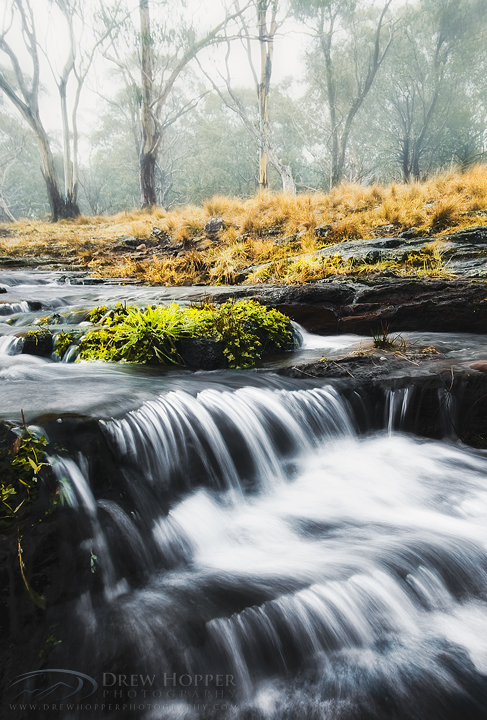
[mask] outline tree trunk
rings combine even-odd
[[[157,203],[155,177],[155,156],[151,153],[141,153],[140,162],[140,180],[142,196],[142,207],[147,208],[154,207]]]
[[[276,155],[273,150],[269,149],[269,160],[279,174],[281,179],[283,191],[296,196],[296,188],[292,173],[291,167],[282,163]]]
[[[61,110],[63,134],[63,159],[65,187],[64,208],[60,217],[68,218],[71,217],[78,217],[80,213],[79,207],[77,201],[77,188],[74,184],[73,163],[71,158],[70,137],[70,133],[67,110],[66,87],[66,83],[63,79],[59,85],[59,89],[61,104]]]
[[[34,119],[31,125],[35,131],[41,157],[42,171],[46,185],[51,211],[51,218],[52,222],[56,222],[60,219],[70,218],[79,215],[79,211],[73,215],[73,211],[72,204],[63,197],[59,187],[56,171],[54,165],[54,161],[46,132],[40,122]]]
[[[141,74],[142,96],[141,121],[142,129],[142,141],[139,155],[140,177],[142,208],[149,208],[157,205],[155,169],[157,149],[160,135],[152,110],[153,98],[153,55],[149,8],[148,0],[139,0],[141,39]]]
[[[271,73],[272,71],[272,39],[269,40],[267,32],[266,14],[267,10],[267,0],[259,0],[258,7],[258,24],[261,62],[260,65],[260,81],[258,89],[260,138],[259,188],[261,192],[268,188],[268,164],[269,132],[268,99]]]

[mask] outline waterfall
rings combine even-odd
[[[314,389],[207,388],[199,392],[170,391],[120,418],[98,422],[118,470],[120,480],[98,488],[87,457],[57,458],[53,464],[70,514],[70,533],[80,536],[77,562],[86,572],[78,594],[66,605],[61,625],[66,631],[57,661],[97,679],[108,678],[98,702],[137,703],[137,712],[126,717],[244,720],[251,717],[269,720],[385,718],[484,719],[487,682],[487,454],[450,443],[430,441],[398,433],[409,417],[413,395],[409,388],[398,388],[385,395],[383,431],[359,435],[351,408],[337,390],[328,386]],[[118,684],[117,677],[151,678],[150,690]],[[84,718],[83,709],[65,718]]]

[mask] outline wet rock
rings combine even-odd
[[[0,294],[5,293],[7,292],[7,288],[0,286]]]
[[[34,331],[23,336],[24,341],[22,351],[23,354],[28,354],[40,357],[50,358],[53,352],[53,336],[51,332],[47,330],[37,330],[39,331]]]
[[[485,361],[480,361],[474,362],[470,364],[470,368],[471,368],[480,372],[485,373],[487,374],[487,360]]]
[[[326,281],[311,285],[281,286],[255,286],[219,293],[213,297],[216,302],[223,302],[231,298],[253,297],[266,306],[274,307],[305,327],[310,332],[321,334],[354,333],[370,335],[372,331],[380,330],[382,325],[387,325],[390,331],[415,330],[438,332],[464,332],[487,333],[487,285],[481,281],[451,280],[427,280],[400,278],[392,278],[374,282]]]
[[[213,238],[224,228],[224,223],[222,217],[213,217],[205,224],[204,228],[204,232],[208,237]]]
[[[408,360],[392,356],[354,356],[342,358],[335,361],[330,360],[279,369],[278,374],[294,378],[310,377],[371,379],[385,377],[391,373],[412,366]]]
[[[186,366],[194,369],[209,370],[224,368],[228,366],[227,360],[223,352],[224,348],[224,344],[210,338],[185,338],[178,341],[177,348]]]

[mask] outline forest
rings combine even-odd
[[[414,183],[454,168],[462,172],[484,161],[486,144],[487,48],[482,41],[487,25],[486,0],[264,0],[176,3],[165,0],[5,0],[0,19],[0,220],[74,218],[80,215],[107,215],[134,208],[160,207],[169,210],[188,204],[199,204],[218,194],[247,200],[260,190],[284,191],[291,194],[325,192],[345,181],[365,186],[395,182]]]

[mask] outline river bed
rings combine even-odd
[[[31,542],[24,538],[31,582],[45,588],[47,610],[35,609],[20,581],[6,584],[3,597],[10,619],[2,624],[4,717],[21,718],[187,720],[479,720],[487,717],[487,452],[466,447],[453,436],[435,441],[403,430],[410,394],[384,392],[383,425],[366,421],[378,408],[369,408],[357,387],[347,395],[345,385],[314,378],[292,379],[275,374],[284,365],[339,357],[371,346],[371,338],[355,335],[321,337],[304,333],[300,350],[268,360],[255,370],[206,372],[98,363],[72,363],[20,354],[11,338],[51,311],[72,311],[72,328],[77,314],[103,302],[190,302],[211,292],[208,288],[161,288],[71,285],[54,273],[0,273],[1,303],[6,303],[0,322],[0,417],[19,421],[21,411],[68,450],[76,433],[76,452],[60,451],[52,458],[65,503]],[[458,368],[487,355],[487,334],[401,333],[407,343],[439,347],[445,363]]]

